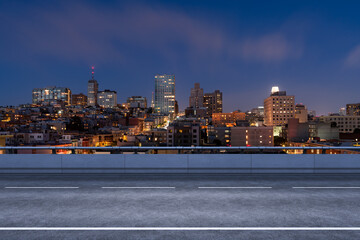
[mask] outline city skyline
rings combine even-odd
[[[286,239],[355,239],[360,233],[358,213],[359,208],[360,170],[360,1],[275,0],[271,1],[197,0],[0,0],[0,79],[3,84],[0,90],[0,174],[1,205],[0,239]]]
[[[218,88],[224,93],[224,113],[239,109],[245,111],[262,104],[272,86],[278,86],[296,96],[297,102],[317,111],[318,115],[326,115],[330,112],[336,112],[347,104],[360,102],[358,77],[360,72],[360,35],[357,31],[359,17],[356,10],[358,4],[346,5],[313,3],[309,1],[293,2],[279,1],[261,4],[211,1],[206,3],[185,1],[155,1],[150,4],[144,1],[113,1],[102,4],[98,1],[71,3],[67,2],[45,3],[40,1],[24,2],[0,2],[0,31],[3,36],[0,40],[0,79],[7,82],[7,87],[0,89],[0,105],[15,105],[30,102],[29,88],[50,86],[70,87],[73,93],[86,93],[85,83],[90,76],[83,74],[89,66],[95,65],[97,69],[96,77],[104,89],[111,88],[118,92],[119,102],[125,102],[128,96],[139,95],[151,99],[151,92],[147,89],[153,89],[153,76],[157,73],[171,73],[177,76],[177,99],[182,110],[187,106],[190,89],[196,81],[207,91]]]
[[[41,87],[36,87],[32,89],[32,96],[30,101],[19,104],[17,105],[25,104],[30,104],[28,103],[36,104],[34,98],[34,94],[42,89],[67,89],[71,93],[67,102],[68,106],[72,100],[71,96],[79,97],[77,96],[80,95],[87,97],[87,106],[97,106],[98,104],[89,103],[89,97],[88,99],[89,92],[89,88],[90,84],[96,83],[97,94],[94,95],[111,90],[107,89],[103,91],[98,90],[100,84],[94,77],[95,66],[91,66],[90,68],[91,77],[87,83],[87,91],[81,92],[73,92],[71,87],[57,86],[48,85]],[[236,111],[247,112],[253,109],[260,107],[264,107],[265,102],[269,95],[263,97],[262,103],[257,106],[247,106],[246,110],[240,109],[234,109],[227,111],[223,112],[232,112]],[[347,103],[336,111],[323,114],[316,114],[316,116],[325,116],[327,115],[341,113],[341,111],[346,111],[348,105],[359,105],[360,100],[359,102]],[[278,86],[272,86],[269,92],[271,97],[273,95],[273,91],[277,92],[281,89],[280,93],[284,91],[286,96],[286,90],[282,89]],[[125,98],[124,102],[123,100],[119,101],[117,96],[114,104],[118,104],[120,105],[126,103],[130,96],[122,96],[121,99]],[[175,74],[168,74],[164,73],[162,74],[154,74],[155,82],[157,78],[159,76],[171,76],[175,78]],[[183,106],[179,107],[179,111],[184,112],[189,105],[189,102]],[[193,93],[194,88],[189,88],[189,94],[188,98],[192,99],[191,98]],[[304,105],[304,103],[302,102],[295,101],[294,106],[297,104]],[[211,93],[204,93],[203,95],[204,99],[206,99],[206,95]],[[315,109],[308,109],[317,113],[319,112]],[[194,85],[199,87],[199,83],[193,83]],[[155,83],[155,89],[158,84]],[[148,98],[146,94],[144,99]],[[177,97],[175,97],[174,100],[177,101]],[[9,106],[18,106],[16,105],[12,105],[8,105]],[[90,87],[91,90],[95,87]],[[117,93],[117,91],[110,91],[113,92]],[[221,108],[224,108],[222,103]],[[219,91],[218,89],[214,92]],[[204,90],[201,88],[202,92]],[[205,105],[205,100],[203,100]],[[0,104],[0,106],[5,106]],[[153,94],[154,92],[150,93]],[[94,98],[97,99],[97,97]]]

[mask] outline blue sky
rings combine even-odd
[[[187,106],[190,88],[198,81],[207,93],[218,89],[223,91],[224,111],[240,109],[244,111],[263,104],[263,100],[269,95],[271,86],[276,85],[295,97],[297,103],[302,103],[321,114],[336,112],[347,103],[360,102],[360,15],[358,11],[360,4],[354,1],[170,1],[0,1],[0,79],[3,84],[0,90],[0,105],[14,105],[31,102],[31,90],[36,87],[55,86],[69,87],[74,93],[86,92],[87,81],[90,77],[90,66],[95,65],[95,77],[98,81],[101,89],[117,90],[119,102],[124,102],[129,95],[144,95],[150,100],[154,85],[154,75],[158,73],[174,73],[176,77],[176,97],[182,110]]]

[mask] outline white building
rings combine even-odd
[[[360,129],[360,116],[323,116],[319,118],[321,119],[320,120],[326,123],[336,123],[336,125],[339,129],[339,132],[342,133],[353,133],[356,128]]]
[[[97,102],[100,107],[107,108],[113,108],[117,106],[117,92],[115,91],[105,90],[103,91],[99,91],[97,94]]]

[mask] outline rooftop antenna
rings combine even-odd
[[[93,66],[91,66],[91,67],[92,80],[94,80],[94,71],[95,67]]]

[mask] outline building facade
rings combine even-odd
[[[331,123],[336,126],[339,130],[340,133],[353,133],[355,129],[360,129],[360,116],[324,116],[320,117],[320,120],[325,123]]]
[[[235,112],[227,113],[213,113],[212,116],[212,122],[215,127],[222,126],[232,127],[236,126],[236,122],[239,121],[244,121],[246,117],[246,114],[242,112],[234,111]]]
[[[302,104],[296,104],[295,109],[295,118],[299,119],[299,123],[304,123],[308,122],[308,112],[306,106]]]
[[[216,90],[212,93],[205,93],[204,96],[204,101],[203,106],[206,107],[208,116],[212,116],[213,113],[221,113],[223,112],[222,101],[222,92],[218,91],[220,90]]]
[[[97,93],[97,102],[100,107],[105,108],[113,108],[117,106],[117,93],[118,92],[109,90],[105,90]]]
[[[167,129],[167,145],[170,146],[199,146],[200,144],[200,125],[196,123],[188,122],[173,122]]]
[[[160,114],[169,115],[172,117],[176,116],[175,115],[175,75],[160,74],[156,74],[158,75],[155,75],[155,90],[154,99],[155,97],[154,104],[154,112]]]
[[[70,105],[71,103],[71,92],[69,88],[59,87],[46,87],[44,88],[37,88],[33,89],[32,94],[32,103],[35,104],[41,105],[42,104],[51,104],[54,102],[62,101],[65,105]]]
[[[272,146],[274,145],[273,136],[273,127],[232,127],[231,130],[231,146]]]
[[[295,114],[295,96],[286,96],[286,91],[279,91],[279,87],[273,87],[272,91],[270,96],[264,100],[264,124],[267,126],[284,126],[287,122],[289,118],[294,118]]]
[[[288,122],[286,131],[287,141],[290,142],[304,142],[308,141],[309,137],[309,124],[306,122],[300,122],[300,118],[291,118],[293,119],[288,119]]]
[[[351,116],[360,116],[360,103],[355,103],[357,104],[346,104],[346,115]]]
[[[96,106],[98,105],[97,101],[98,89],[98,82],[95,80],[93,79],[88,81],[88,90],[87,105],[90,106]]]
[[[127,102],[129,104],[129,108],[147,108],[147,101],[146,97],[138,96],[131,96],[133,97],[128,97]]]
[[[212,144],[218,146],[230,146],[231,142],[230,131],[231,133],[231,128],[229,127],[217,127],[209,125],[208,127],[207,125],[207,140],[208,144]]]
[[[189,99],[189,107],[196,109],[201,108],[203,107],[204,97],[203,89],[201,88],[199,83],[195,83],[194,86],[194,88],[191,88],[191,91]]]
[[[83,106],[87,105],[87,96],[81,93],[79,94],[72,94],[71,100],[71,104],[75,106]]]

